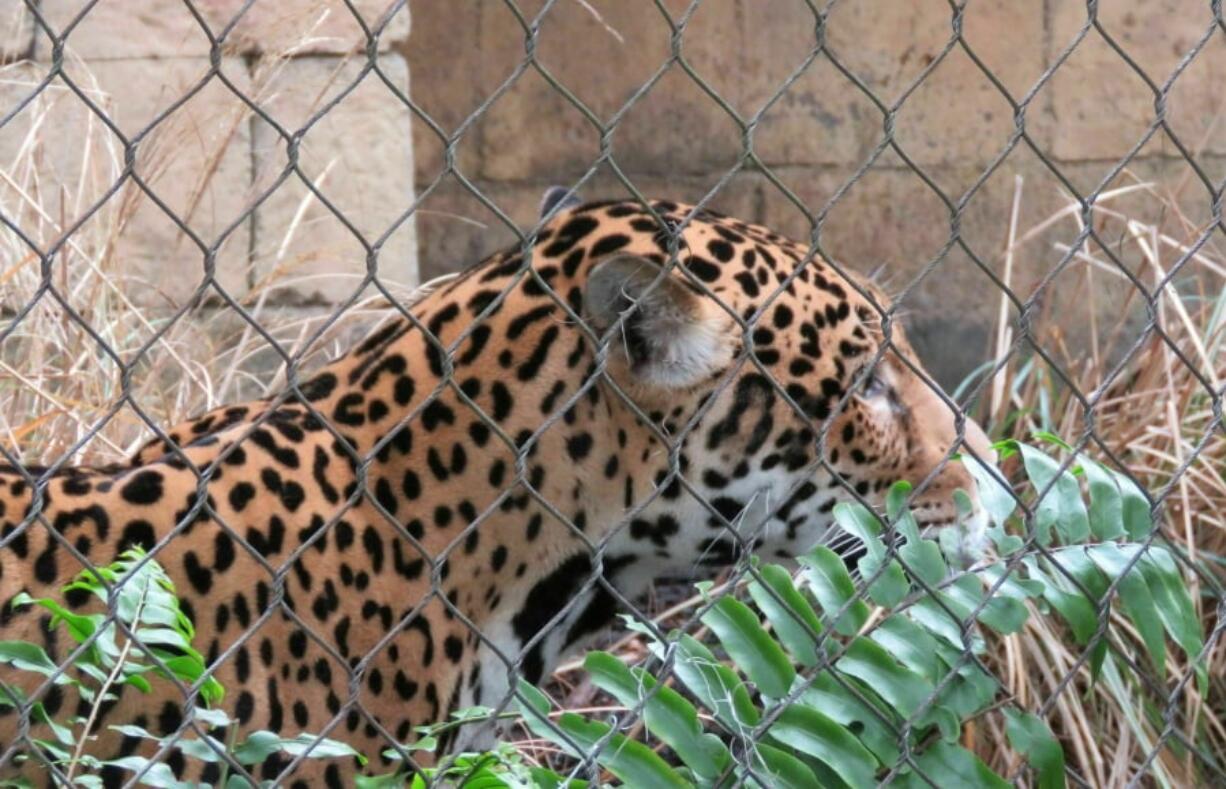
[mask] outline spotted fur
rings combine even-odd
[[[959,447],[953,413],[930,386],[898,325],[874,372],[867,369],[882,349],[884,296],[866,281],[847,281],[826,262],[806,259],[806,249],[761,227],[670,202],[569,204],[554,194],[528,260],[516,249],[494,255],[413,306],[414,320],[389,321],[353,350],[278,398],[220,408],[174,428],[119,468],[0,471],[0,637],[41,642],[59,658],[67,652],[37,612],[7,605],[17,592],[48,596],[82,568],[78,556],[102,564],[130,545],[151,548],[176,582],[204,653],[229,692],[223,706],[245,727],[289,734],[326,731],[371,755],[463,705],[500,703],[514,673],[535,682],[612,622],[621,600],[637,598],[657,578],[726,566],[748,548],[773,557],[793,555],[824,539],[835,503],[857,495],[876,504],[893,481],[928,482],[917,502],[924,526],[954,524],[953,489],[974,490],[964,467],[944,460]],[[134,723],[169,733],[183,724],[174,692],[144,696],[128,687],[104,721]],[[355,765],[303,763],[288,785],[342,785]],[[79,702],[55,687],[41,698],[52,715],[71,713]],[[143,746],[133,739],[103,734],[103,747],[125,755]],[[454,748],[478,745],[490,732],[475,728],[448,744]],[[986,453],[982,432],[966,421],[967,443]],[[12,745],[12,715],[0,721],[0,745]],[[258,776],[275,778],[287,765],[273,758]],[[181,755],[166,757],[176,774],[185,774]],[[216,780],[216,766],[207,766],[196,778]]]

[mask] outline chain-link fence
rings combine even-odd
[[[264,1],[173,4],[187,14],[202,66],[135,128],[119,122],[81,56],[82,30],[99,18],[122,21],[137,10],[86,2],[25,1],[11,7],[33,48],[6,50],[6,104],[0,108],[5,489],[16,506],[0,510],[6,608],[23,591],[100,567],[124,544],[107,538],[106,516],[62,503],[64,485],[102,491],[98,478],[68,470],[83,457],[118,463],[152,437],[158,451],[140,457],[170,472],[187,470],[191,495],[166,522],[146,525],[148,559],[165,565],[183,595],[198,643],[211,644],[195,677],[180,670],[186,651],[166,651],[116,595],[80,639],[45,642],[56,664],[7,654],[10,700],[0,765],[14,775],[34,765],[54,784],[80,783],[86,772],[123,783],[163,783],[195,758],[205,769],[191,780],[341,780],[342,772],[310,772],[317,758],[354,765],[337,746],[363,734],[399,762],[368,752],[371,774],[439,761],[408,744],[463,706],[489,705],[477,718],[509,717],[533,706],[516,681],[543,682],[566,705],[607,723],[586,729],[553,713],[530,713],[526,729],[482,727],[481,721],[438,729],[430,737],[453,747],[487,745],[493,731],[563,776],[645,780],[630,768],[658,764],[626,744],[637,737],[687,772],[668,772],[669,781],[780,786],[794,761],[815,781],[942,785],[967,763],[964,751],[1020,785],[1032,782],[1042,748],[1019,734],[1034,718],[1007,718],[1023,710],[1042,718],[1070,752],[1056,774],[1075,786],[1222,784],[1223,195],[1197,141],[1188,141],[1167,120],[1173,88],[1207,50],[1226,45],[1221,0],[1205,0],[1202,30],[1169,73],[1148,74],[1087,2],[1071,39],[1054,43],[1044,71],[1022,92],[1005,87],[963,33],[968,3],[949,2],[947,40],[905,87],[883,97],[829,45],[826,20],[845,3],[805,4],[813,45],[806,57],[749,114],[728,101],[687,58],[687,29],[703,4],[641,3],[668,36],[670,52],[609,115],[593,111],[536,53],[542,22],[565,1],[545,2],[533,14],[501,3],[524,47],[516,65],[479,105],[452,129],[418,106],[382,41],[407,25],[408,4],[302,3],[311,22],[306,37],[261,50]],[[914,483],[906,501],[915,505],[952,464],[978,465],[982,499],[991,476],[964,409],[975,403],[993,436],[1029,440],[1031,430],[1057,430],[1068,443],[1047,466],[1026,450],[1001,464],[1027,472],[1031,495],[1008,493],[1007,510],[1017,510],[1016,545],[1001,531],[993,546],[1000,556],[968,571],[926,571],[919,535],[911,537],[905,512],[893,507],[879,542],[868,525],[857,551],[836,525],[823,540],[843,552],[857,584],[847,592],[838,571],[809,561],[800,590],[748,558],[772,521],[786,521],[802,480],[760,499],[715,500],[688,465],[687,446],[705,436],[714,410],[754,372],[780,417],[808,420],[814,457],[803,457],[804,474],[831,480],[840,501],[857,502],[885,516],[885,493],[849,481],[829,453],[837,415],[851,406],[856,387],[843,388],[817,420],[754,347],[766,326],[765,308],[741,314],[688,269],[687,232],[747,172],[806,218],[805,251],[759,302],[777,300],[824,260],[871,309],[883,335],[859,387],[886,358],[934,394],[957,426],[944,458]],[[654,225],[671,271],[718,306],[737,336],[747,339],[692,414],[657,414],[621,386],[614,371],[631,310],[607,326],[591,319],[538,263],[543,230],[555,211],[525,229],[461,165],[463,141],[509,90],[528,77],[542,81],[587,123],[600,149],[570,189],[614,183]],[[722,112],[740,134],[738,160],[707,187],[692,212],[652,201],[620,164],[617,131],[664,76],[681,76]],[[1082,190],[1032,132],[1037,99],[1079,47],[1092,38],[1117,55],[1115,68],[1141,81],[1154,98],[1148,125],[1123,156],[1103,166],[1095,187]],[[441,168],[374,220],[329,196],[329,168],[307,168],[301,152],[331,117],[377,86],[376,104],[394,105],[441,151]],[[760,125],[791,86],[818,65],[837,75],[844,91],[874,108],[879,128],[870,150],[821,204],[807,203],[754,147]],[[886,163],[907,170],[942,204],[942,245],[886,302],[827,246],[826,220],[861,179]],[[911,99],[953,57],[964,58],[1012,110],[1012,129],[965,189],[951,193],[897,137],[897,121]],[[913,294],[953,255],[992,282],[1001,317],[994,354],[953,396],[946,394],[895,341]],[[496,263],[504,278],[458,330],[429,294],[472,282],[454,275],[407,298],[396,282],[412,279],[412,223],[434,192],[457,185],[517,239]],[[1058,261],[1018,293],[1011,275],[1012,227],[1004,267],[963,233],[963,217],[986,184],[1023,152],[1070,195],[1066,216],[1081,228],[1062,248]],[[628,479],[617,513],[557,500],[542,483],[540,448],[552,446],[577,408],[602,397],[629,413],[665,459],[653,479]],[[512,435],[495,391],[510,399],[544,373],[493,365],[486,381],[464,359],[512,294],[534,290],[554,320],[564,320],[593,364],[548,396],[535,423]],[[394,335],[419,337],[419,360],[434,373],[370,441],[354,436],[370,412],[348,421],[315,406],[329,395],[311,375],[319,359],[358,344],[357,360],[386,348],[388,334],[360,344],[388,314],[408,324]],[[659,583],[648,600],[613,581],[622,569],[613,548],[631,532],[664,550],[671,543],[663,522],[646,522],[664,500],[690,499],[715,526],[703,552],[688,559],[718,575],[719,584],[691,597],[688,584]],[[1112,354],[1092,336],[1094,365],[1071,365],[1065,348],[1054,348],[1041,324],[1062,277],[1077,266],[1106,271],[1132,293],[1121,307],[1139,315]],[[355,484],[336,489],[316,459],[316,484],[267,483],[297,520],[275,527],[233,516],[243,444],[274,454],[303,436],[296,419],[323,436],[335,465],[349,465]],[[467,594],[491,606],[503,587],[448,577],[452,560],[471,553],[494,519],[518,512],[531,530],[549,518],[574,550],[548,569],[499,548],[491,558],[496,575],[505,564],[507,607],[517,602],[531,626],[497,620],[500,632],[485,632]],[[1159,137],[1185,162],[1202,217],[1174,240],[1160,228],[1129,223],[1107,204],[1133,159]],[[185,172],[170,127],[207,95],[223,95],[226,134],[186,171],[223,173],[243,134],[261,140],[252,193],[231,206],[210,184],[183,193],[165,191]],[[128,677],[120,665],[128,654],[173,687],[180,713],[150,712],[163,729],[148,745],[133,728],[120,743],[120,755],[144,754],[122,770],[81,760],[91,740],[71,732],[135,724],[94,702]],[[606,645],[623,661],[648,667],[656,682],[632,675],[641,695],[633,704],[608,679],[600,697],[574,664],[550,680],[542,662],[595,606],[638,622],[633,634]],[[326,260],[315,262],[282,311],[272,307],[271,286],[308,206],[342,229],[354,265],[339,279]],[[712,778],[688,759],[684,737],[670,738],[660,700],[687,687],[700,725],[728,743],[733,759]],[[325,85],[292,113],[277,105],[293,86],[281,69],[340,23],[353,36],[331,53]],[[247,729],[299,740],[246,750],[210,732],[213,673],[244,680],[261,660],[268,685],[230,687],[219,707]],[[456,680],[454,697],[429,699],[432,712],[400,728],[367,709],[367,693],[394,684],[404,705],[440,692],[431,680],[446,661],[470,670]],[[77,721],[48,736],[80,660],[126,643],[96,697],[84,697]],[[704,698],[686,676],[705,654],[668,633],[679,630],[714,648],[750,681]],[[232,562],[202,557],[179,547],[208,527],[219,551],[257,569],[217,611],[201,610]],[[131,236],[174,237],[174,252],[144,278],[110,274]],[[219,412],[198,434],[207,438],[224,426],[244,428],[217,450],[172,427],[173,421],[256,394],[269,398],[232,419]],[[323,608],[322,622],[344,602],[364,598],[363,627],[383,626],[366,650],[348,647],[349,618],[320,627],[306,608]],[[437,490],[494,489],[479,508],[466,501],[436,501],[422,511],[420,482],[433,472]],[[418,442],[415,476],[385,492],[379,464]],[[393,583],[377,569],[394,563],[397,573],[429,588],[409,600],[392,590],[387,603],[365,589]],[[431,423],[471,423],[467,463],[451,441],[430,449]],[[1069,539],[1083,480],[1092,500],[1082,541],[1121,546],[1099,555]],[[280,220],[286,229],[263,270],[235,272],[262,252],[256,233]],[[51,96],[84,112],[64,138],[39,108]],[[88,173],[59,163],[104,139],[110,162]],[[59,215],[35,191],[72,172],[78,192],[59,200]],[[920,657],[945,667],[928,678],[907,659],[908,634],[935,654]],[[1005,607],[1067,624],[1027,630],[1005,624]],[[991,704],[971,708],[949,700],[989,677]],[[787,682],[774,690],[754,656],[779,653]],[[875,639],[892,610],[914,612],[894,641]],[[330,546],[359,543],[364,556],[325,564]],[[473,475],[475,454],[499,458],[460,489],[441,483]],[[452,528],[440,544],[423,539],[423,520]],[[649,468],[646,455],[600,461],[622,469]],[[897,580],[910,595],[883,604],[882,584]],[[1104,222],[1120,220],[1130,229],[1130,253]],[[580,465],[586,449],[570,446],[553,462]],[[751,722],[725,708],[744,702],[761,710]],[[151,297],[147,280],[164,281],[173,298]],[[750,599],[757,610],[721,609],[721,600]],[[378,519],[355,538],[355,511]],[[260,630],[274,622],[287,643],[270,643]],[[922,679],[914,705],[902,703],[908,682]],[[133,477],[118,465],[97,473],[119,481]],[[288,692],[292,671],[313,700]],[[220,205],[201,232],[202,203]],[[370,356],[349,386],[379,367]],[[497,697],[477,697],[473,688],[501,688]],[[1122,499],[1103,512],[1106,488]],[[250,721],[252,705],[276,719]],[[480,671],[460,657],[480,654]]]

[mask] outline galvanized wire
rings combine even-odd
[[[407,0],[392,3],[378,20],[365,19],[351,0],[343,0],[366,39],[357,72],[297,128],[286,128],[221,70],[227,41],[257,0],[248,0],[222,28],[213,28],[192,0],[182,0],[209,43],[209,67],[202,77],[134,134],[126,135],[64,68],[73,33],[98,4],[91,0],[61,29],[53,29],[35,0],[23,0],[50,52],[46,75],[12,107],[0,107],[0,133],[49,87],[62,85],[121,143],[124,163],[120,176],[51,244],[42,248],[16,220],[0,212],[0,222],[39,260],[40,285],[0,329],[0,344],[11,337],[39,303],[48,298],[120,371],[122,393],[74,444],[44,471],[22,473],[36,492],[34,506],[16,530],[0,540],[1,551],[27,530],[41,528],[85,568],[90,563],[44,517],[45,490],[52,477],[126,405],[197,479],[196,502],[148,554],[150,562],[202,513],[261,564],[273,587],[268,604],[243,635],[215,658],[214,667],[231,658],[274,613],[289,618],[348,675],[348,697],[318,735],[325,738],[354,710],[413,766],[414,760],[360,703],[359,692],[368,664],[436,599],[503,663],[513,689],[527,653],[570,615],[584,592],[601,589],[660,637],[652,618],[604,577],[603,559],[609,543],[674,482],[701,504],[742,556],[755,540],[705,499],[680,469],[680,447],[722,392],[748,367],[765,376],[778,400],[804,419],[805,413],[758,358],[749,339],[765,310],[818,258],[837,270],[877,311],[885,337],[873,365],[889,354],[906,364],[956,416],[957,437],[945,461],[960,453],[980,463],[966,443],[963,409],[892,344],[899,310],[954,250],[958,250],[1004,294],[1017,315],[1015,340],[963,400],[974,401],[1009,363],[1023,353],[1036,356],[1079,403],[1085,426],[1060,470],[1070,470],[1079,455],[1092,449],[1128,475],[1127,466],[1095,432],[1096,407],[1150,340],[1157,337],[1198,380],[1211,404],[1212,416],[1197,445],[1158,491],[1145,491],[1153,518],[1160,523],[1165,502],[1199,453],[1223,428],[1222,395],[1157,320],[1163,290],[1215,233],[1226,232],[1222,203],[1226,183],[1215,184],[1166,118],[1168,97],[1175,83],[1213,39],[1226,39],[1222,0],[1207,0],[1212,20],[1168,75],[1148,75],[1099,21],[1097,0],[1086,0],[1084,23],[1024,94],[1016,97],[983,61],[962,32],[968,1],[949,0],[949,36],[934,58],[890,102],[879,96],[827,41],[827,17],[839,3],[804,2],[812,16],[814,38],[810,51],[754,113],[745,118],[688,61],[683,50],[686,32],[702,0],[692,0],[679,16],[658,0],[653,11],[670,34],[669,53],[607,121],[565,86],[537,56],[542,22],[558,3],[547,0],[535,16],[528,16],[511,0],[502,0],[523,38],[523,54],[507,77],[450,133],[379,66],[379,39],[396,15],[407,13]],[[679,263],[685,226],[742,172],[754,171],[807,219],[810,230],[806,257],[750,317],[722,305],[747,340],[746,350],[715,386],[715,396],[669,436],[605,373],[618,325],[598,336],[531,266],[531,251],[548,216],[524,231],[459,165],[458,147],[492,105],[533,72],[589,123],[599,140],[599,153],[572,186],[576,192],[604,169],[657,221],[669,240],[669,265],[710,298],[720,299]],[[354,464],[358,485],[342,508],[275,568],[208,504],[206,488],[224,457],[197,468],[131,394],[133,374],[150,350],[206,298],[215,298],[268,346],[286,367],[288,385],[243,435],[249,437],[285,402],[300,402],[328,431]],[[382,294],[438,354],[444,372],[438,386],[372,449],[362,454],[302,395],[299,374],[306,350],[289,352],[217,278],[216,263],[222,247],[285,182],[300,183],[364,250],[367,271],[298,348],[310,348],[342,319],[369,287]],[[55,282],[56,259],[79,229],[129,182],[139,188],[195,249],[203,273],[192,294],[125,361],[76,309]],[[451,552],[482,524],[518,487],[586,547],[592,566],[573,597],[517,654],[507,654],[441,592],[441,574]],[[465,405],[515,457],[514,473],[501,494],[438,554],[433,556],[373,494],[366,480],[378,452],[446,390]],[[292,566],[355,505],[364,500],[426,561],[433,586],[366,656],[352,664],[285,603],[285,580]],[[504,289],[452,342],[444,344],[379,279],[381,248],[446,181],[455,181],[514,235],[524,264]],[[285,150],[285,166],[213,240],[200,237],[148,184],[135,167],[142,144],[168,117],[214,82],[222,86],[274,132]],[[597,349],[595,373],[525,439],[510,437],[454,380],[454,354],[509,293],[530,279]],[[313,181],[299,161],[305,135],[366,80],[379,82],[443,148],[443,168],[417,187],[417,196],[378,237],[368,238]],[[641,500],[606,535],[594,541],[530,483],[526,457],[571,405],[602,384],[668,449],[668,472],[651,495]],[[680,224],[665,222],[616,160],[613,135],[627,114],[670,72],[682,73],[733,122],[740,134],[741,153]],[[1036,98],[1080,46],[1092,36],[1104,42],[1153,95],[1154,115],[1143,134],[1088,193],[1080,192],[1027,126]],[[948,236],[887,307],[856,283],[824,245],[823,231],[830,213],[888,151],[917,176],[948,213]],[[869,102],[881,116],[881,135],[852,173],[821,207],[806,204],[757,152],[754,134],[771,108],[817,62],[829,63],[845,81],[848,92]],[[1170,142],[1204,188],[1213,221],[1153,288],[1146,287],[1096,231],[1092,214],[1102,193],[1151,140],[1158,134]],[[1026,150],[1080,205],[1081,232],[1027,297],[1013,292],[963,233],[965,209],[1015,150]],[[897,115],[911,97],[955,50],[964,54],[1012,111],[1013,131],[964,192],[949,195],[896,137]],[[1053,282],[1088,244],[1094,244],[1142,298],[1149,318],[1134,342],[1094,391],[1086,393],[1034,335],[1033,318]],[[1205,772],[1226,783],[1223,765],[1187,739],[1175,721],[1191,672],[1169,687],[1125,654],[1115,654],[1162,703],[1163,730],[1144,760],[1146,768],[1172,739],[1197,758]],[[838,671],[828,674],[891,729],[903,755],[883,779],[887,782],[905,768],[922,773],[907,745],[916,714],[899,728]],[[1051,711],[1106,632],[1108,612],[1122,579],[1113,581],[1097,610],[1099,630],[1051,695],[1034,709],[1040,716]],[[1020,555],[1004,564],[1005,571],[970,617],[960,617],[935,598],[962,627],[963,660],[935,690],[932,698],[963,664],[985,667],[970,647],[975,618],[1021,563]],[[1025,553],[1043,555],[1076,589],[1086,590],[1034,533],[1035,504],[1017,500],[1028,529]],[[153,757],[165,759],[180,736],[195,732],[238,775],[256,781],[231,755],[213,745],[190,713]],[[1222,587],[1157,530],[1145,543],[1164,542],[1184,568],[1222,598]],[[849,497],[867,504],[824,458],[828,427],[822,426],[811,472],[823,471],[841,482]],[[22,749],[33,750],[29,707],[22,708],[20,736],[0,753],[0,767]],[[765,715],[752,736],[761,736],[784,708],[802,694],[817,677],[816,671]],[[599,776],[595,758],[611,734],[573,767],[574,775]],[[759,571],[740,561],[727,577],[726,590]],[[1221,637],[1226,619],[1221,611],[1204,647],[1207,655]],[[180,683],[185,709],[193,708],[204,678],[189,687]],[[15,449],[0,443],[0,459],[20,469]],[[675,656],[671,651],[652,665],[667,678]],[[509,709],[519,695],[512,689],[495,707],[496,715]],[[164,668],[156,656],[119,623],[149,661]],[[64,658],[61,673],[91,645],[88,641]],[[642,706],[619,717],[619,729],[634,724]],[[289,778],[308,753],[287,763],[280,778]],[[711,602],[693,612],[682,629],[692,629]],[[910,494],[919,496],[939,472],[939,467]],[[1088,778],[1069,770],[1068,780],[1088,787]],[[30,696],[35,699],[52,687],[53,676]],[[63,783],[67,777],[51,765],[50,776]],[[834,643],[826,667],[842,654]],[[942,776],[923,776],[936,787]],[[1130,782],[1144,781],[1144,768]]]

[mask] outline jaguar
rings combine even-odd
[[[525,243],[489,256],[375,328],[353,350],[266,399],[218,408],[167,430],[121,465],[103,468],[0,468],[0,638],[36,642],[59,660],[70,650],[39,609],[10,605],[15,595],[52,596],[86,565],[103,564],[134,545],[152,552],[174,581],[212,671],[228,692],[221,706],[246,730],[325,732],[372,756],[459,708],[501,703],[518,677],[536,683],[616,621],[616,615],[663,577],[694,578],[730,565],[748,553],[791,558],[830,538],[833,507],[854,498],[875,506],[899,479],[917,485],[912,505],[923,528],[948,529],[971,555],[983,540],[982,516],[960,517],[952,493],[960,488],[976,503],[973,479],[952,454],[992,455],[985,435],[931,382],[877,284],[762,226],[668,200],[587,202],[559,188],[546,193],[540,223]],[[101,755],[145,753],[149,743],[108,730],[109,723],[135,723],[161,735],[187,729],[181,691],[156,684],[149,694],[124,686],[96,722]],[[259,777],[298,786],[347,784],[358,768],[352,760],[314,761],[272,757],[256,770]],[[49,715],[75,714],[85,703],[58,685],[35,690]],[[216,782],[220,764],[191,763],[173,749],[162,758],[181,778]],[[491,736],[489,724],[454,729],[443,750],[477,747]],[[0,751],[13,772],[17,715],[0,719]],[[70,607],[90,605],[85,597],[68,595]],[[109,769],[108,785],[125,777]]]

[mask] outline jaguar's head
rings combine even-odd
[[[676,266],[661,249],[628,247],[591,265],[583,301],[588,322],[608,338],[608,376],[647,413],[662,415],[662,430],[677,437],[675,455],[690,506],[664,502],[658,508],[676,518],[709,564],[721,564],[745,546],[771,555],[792,556],[827,538],[835,503],[858,499],[880,508],[891,485],[903,479],[915,486],[911,506],[922,527],[954,528],[964,554],[976,555],[981,547],[985,523],[971,475],[953,455],[962,452],[992,463],[995,458],[985,433],[959,410],[926,373],[900,325],[890,318],[888,297],[872,283],[857,277],[848,280],[821,259],[806,260],[805,249],[756,226],[701,214],[686,219],[688,208],[664,212],[681,229]],[[971,517],[960,517],[953,493],[961,488],[973,504]],[[624,214],[616,221],[645,222],[644,215]]]

